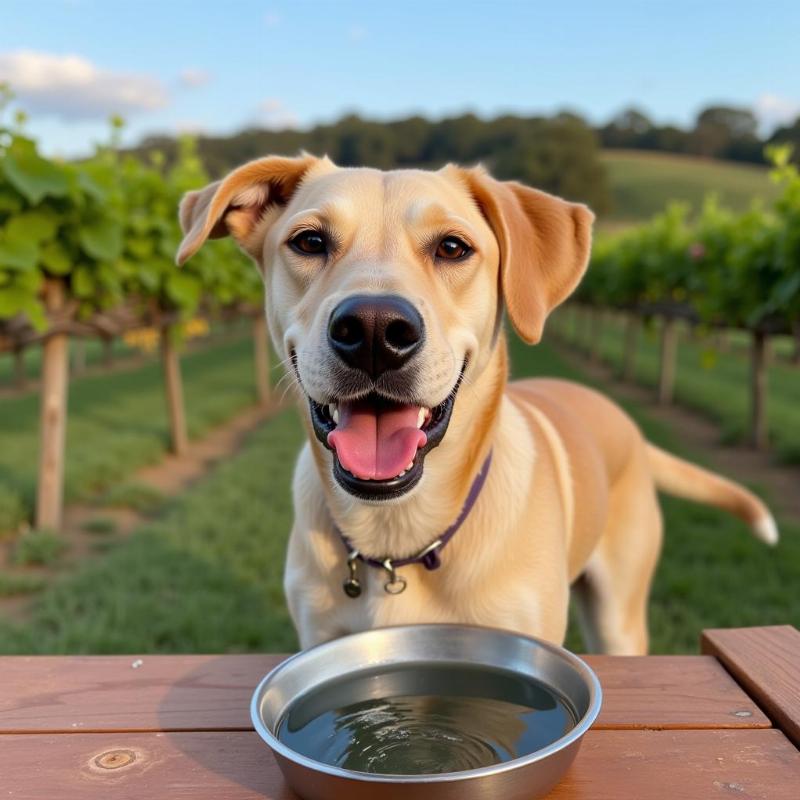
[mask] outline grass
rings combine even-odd
[[[662,210],[669,202],[677,200],[688,202],[697,210],[708,192],[716,192],[723,204],[739,211],[747,209],[754,198],[759,197],[768,200],[776,196],[777,188],[769,181],[767,168],[752,165],[687,156],[641,151],[607,150],[602,153],[602,161],[608,173],[613,205],[611,213],[603,219],[603,223],[617,225],[644,221]]]
[[[41,590],[46,584],[46,579],[44,576],[25,573],[0,572],[0,597],[9,597],[23,594],[27,594]]]
[[[286,542],[291,523],[290,470],[303,435],[295,414],[289,410],[272,419],[255,433],[243,450],[174,501],[165,516],[59,578],[35,598],[27,622],[0,621],[0,652],[200,652],[287,651],[297,646],[283,599],[282,574]],[[753,540],[742,523],[713,510],[670,499],[664,503],[667,534],[650,610],[653,652],[696,652],[699,633],[703,627],[800,622],[800,595],[792,589],[800,583],[800,527],[784,524],[782,544],[774,551]],[[515,343],[513,352],[516,374],[547,374],[580,379],[584,378],[546,345],[530,349]],[[653,441],[685,455],[687,450],[677,434],[650,421],[635,407],[628,407]],[[580,650],[580,642],[573,630],[568,644]]]
[[[111,535],[117,531],[117,524],[114,519],[107,517],[96,517],[86,521],[81,528],[86,532],[95,535],[102,536]]]
[[[285,545],[291,523],[290,472],[285,466],[293,462],[302,436],[300,423],[292,412],[284,412],[257,431],[243,450],[175,501],[164,518],[149,524],[101,555],[84,562],[75,572],[59,578],[35,600],[29,622],[0,622],[0,652],[225,652],[255,650],[286,650],[297,646],[283,598],[282,579]]]
[[[69,391],[65,491],[67,501],[84,500],[100,492],[111,490],[138,468],[158,461],[168,449],[168,427],[160,363],[153,361],[140,368],[78,378],[71,383]],[[187,423],[190,437],[198,437],[256,400],[253,373],[252,341],[248,338],[209,344],[206,348],[188,353],[182,359]],[[0,485],[4,487],[0,500],[0,532],[18,517],[20,504],[29,518],[33,506],[38,456],[39,393],[0,398]]]
[[[128,480],[114,485],[93,500],[95,505],[106,508],[126,508],[134,510],[144,515],[150,514],[158,510],[166,500],[166,496],[153,487],[135,480]]]
[[[56,563],[67,548],[67,543],[58,533],[44,529],[30,531],[21,536],[14,545],[13,554],[13,562],[18,565],[50,566]]]
[[[724,441],[747,441],[750,409],[749,400],[750,364],[746,344],[736,337],[731,352],[719,352],[712,337],[692,338],[684,328],[678,350],[676,370],[675,399],[679,403],[700,412],[718,424]],[[800,464],[800,368],[783,360],[774,360],[769,368],[768,411],[768,425],[771,443],[779,460]],[[658,326],[654,324],[643,332],[637,349],[636,380],[643,385],[654,388],[657,384],[660,364]],[[604,318],[600,340],[600,355],[604,361],[619,368],[623,359],[624,323],[622,317],[609,314]],[[564,324],[570,342],[576,342],[574,327]]]

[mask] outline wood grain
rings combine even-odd
[[[41,734],[0,736],[0,783],[4,796],[27,800],[57,797],[62,800],[106,800],[110,797],[183,800],[218,800],[294,800],[266,746],[251,732],[92,734],[59,735]],[[800,755],[779,730],[720,731],[589,731],[575,762],[564,779],[549,797],[553,800],[563,800],[635,798],[639,800],[734,798],[796,800],[800,779]]]
[[[249,730],[249,699],[258,681],[285,657],[273,655],[184,656],[135,656],[7,657],[0,659],[0,733],[33,732]],[[769,727],[769,720],[717,662],[709,656],[680,656],[630,657],[588,656],[586,660],[597,672],[604,690],[604,704],[596,728],[728,728]]]
[[[752,628],[730,629],[711,629],[704,632],[701,641],[702,650],[717,657],[747,692],[796,746],[800,748],[800,631],[789,625]]]

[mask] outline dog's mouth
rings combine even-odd
[[[411,403],[397,402],[374,392],[362,398],[321,404],[309,397],[312,424],[316,436],[334,455],[333,474],[339,484],[348,492],[362,499],[375,500],[396,498],[408,492],[422,477],[425,455],[442,441],[448,427],[464,369],[462,369],[456,385],[443,402],[431,408]]]

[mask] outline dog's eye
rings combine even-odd
[[[457,237],[453,236],[447,236],[439,242],[436,251],[436,257],[445,260],[460,260],[464,258],[472,252],[471,248],[463,241]]]
[[[305,255],[323,255],[327,253],[327,242],[325,236],[320,232],[313,230],[307,230],[299,233],[289,240],[289,244],[295,251]]]

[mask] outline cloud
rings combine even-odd
[[[186,88],[199,88],[207,85],[211,80],[211,75],[207,70],[192,68],[185,68],[180,72],[179,77],[180,84]]]
[[[800,116],[800,101],[769,93],[764,93],[757,98],[754,104],[753,109],[762,129],[770,132],[782,125],[790,124]]]
[[[160,109],[168,104],[169,98],[165,86],[154,77],[143,74],[114,72],[100,68],[79,55],[61,55],[29,50],[15,50],[0,54],[0,81],[7,81],[23,106],[28,110],[56,116],[66,120],[102,119],[113,113],[129,114]]]
[[[299,124],[299,120],[296,114],[286,107],[282,100],[275,98],[267,98],[258,106],[258,124],[270,129],[296,128]]]

